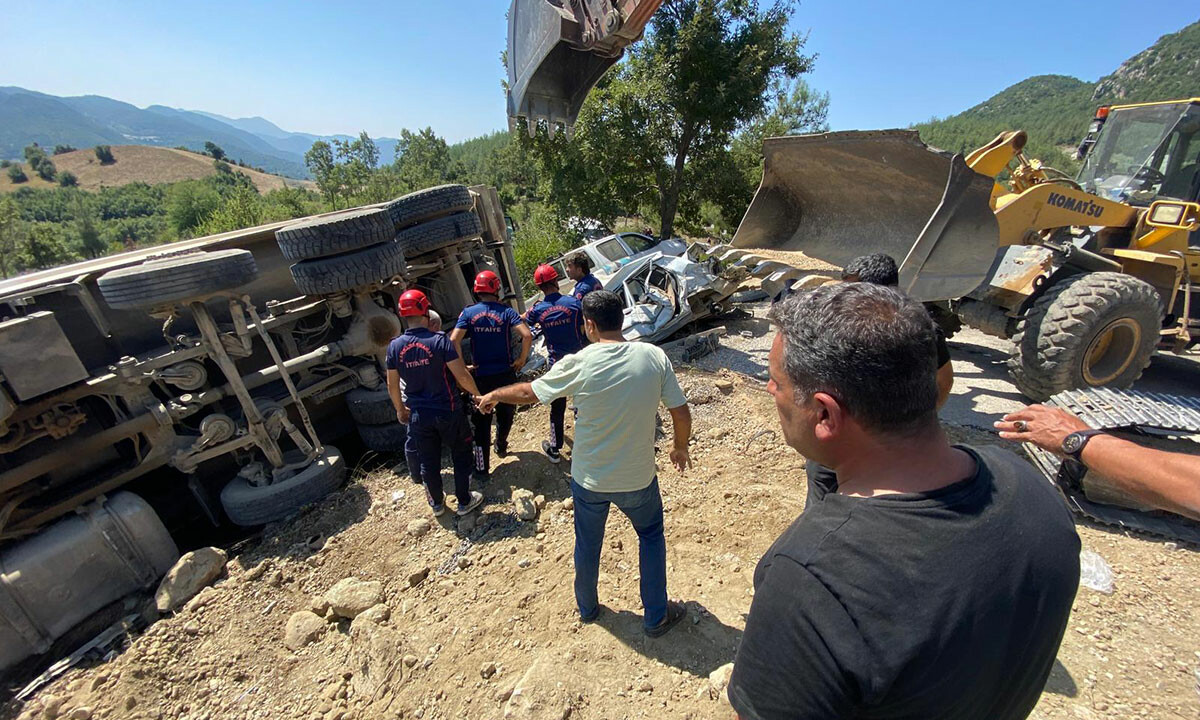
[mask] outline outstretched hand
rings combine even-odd
[[[1062,409],[1035,404],[1006,415],[994,424],[1001,438],[1018,442],[1030,442],[1047,451],[1062,454],[1062,442],[1069,434],[1090,428],[1083,421]]]
[[[494,393],[489,393],[482,396],[476,396],[474,399],[476,406],[479,412],[485,414],[490,414],[498,403],[494,396]]]

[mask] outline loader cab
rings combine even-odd
[[[1171,199],[1196,202],[1200,197],[1200,97],[1187,100],[1108,107],[1106,119],[1098,113],[1097,122],[1102,124],[1093,144],[1088,145],[1089,149],[1077,179],[1084,190],[1108,199],[1146,208],[1157,199]]]

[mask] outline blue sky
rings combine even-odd
[[[507,0],[408,0],[341,2],[102,0],[84,2],[5,0],[2,14],[6,32],[0,47],[0,82],[58,95],[100,94],[143,107],[154,103],[239,117],[261,115],[288,130],[321,133],[368,131],[373,136],[396,136],[401,128],[431,127],[452,142],[506,127],[499,58],[505,43]],[[1022,2],[995,5],[969,1],[906,2],[810,0],[801,3],[793,22],[795,31],[808,34],[807,51],[820,54],[809,83],[832,94],[830,121],[834,129],[898,127],[959,111],[1030,75],[1054,73],[1095,80],[1160,37],[1197,19],[1180,15],[1181,4],[1162,1]]]

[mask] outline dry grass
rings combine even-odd
[[[217,173],[210,157],[176,149],[135,145],[111,146],[116,163],[101,165],[91,147],[50,157],[58,171],[69,171],[77,176],[79,188],[95,192],[103,187],[115,187],[134,182],[142,182],[153,185],[207,177]],[[261,194],[286,187],[302,187],[315,190],[315,184],[310,181],[296,180],[233,166],[236,171],[247,174]],[[25,168],[29,181],[14,185],[5,172],[0,172],[0,193],[12,191],[21,187],[45,188],[58,186],[36,176],[29,168]]]

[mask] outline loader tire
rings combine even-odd
[[[317,501],[342,484],[347,474],[347,468],[340,451],[331,446],[325,446],[324,453],[307,467],[286,480],[268,485],[255,486],[243,477],[235,478],[222,489],[220,496],[222,505],[229,518],[234,524],[246,527],[260,525],[289,517],[307,505]]]
[[[1160,296],[1151,285],[1132,276],[1113,272],[1096,272],[1069,277],[1055,284],[1036,300],[1027,315],[1018,322],[1013,339],[1015,350],[1007,364],[1015,386],[1030,399],[1041,401],[1067,389],[1106,386],[1128,389],[1148,366],[1158,341],[1163,313]]]
[[[401,230],[396,236],[396,241],[402,248],[407,257],[411,258],[426,253],[431,252],[481,234],[483,226],[475,212],[460,212],[455,214],[432,220]]]
[[[383,453],[403,453],[405,444],[407,440],[407,427],[396,420],[393,413],[392,422],[384,424],[357,424],[357,430],[365,446],[370,450]]]
[[[109,272],[99,278],[98,285],[102,296],[108,305],[116,309],[144,309],[181,303],[204,298],[215,293],[232,290],[248,283],[257,277],[257,269],[252,253],[243,249],[227,249],[208,252],[198,252],[148,261],[140,265],[120,269]]]
[[[384,281],[400,273],[405,266],[404,252],[396,242],[390,241],[363,249],[334,256],[304,260],[291,266],[291,272],[296,285],[301,292],[307,295],[321,295],[343,291]]]
[[[275,234],[278,245],[284,257],[291,262],[335,255],[390,241],[394,236],[394,230],[387,211],[380,209],[359,209],[329,217],[315,218],[279,229]]]
[[[390,202],[384,208],[390,217],[395,229],[400,230],[409,226],[440,216],[459,212],[471,209],[473,202],[467,186],[456,184],[449,184],[424,189],[405,195]]]
[[[356,423],[362,425],[378,425],[397,421],[397,415],[386,386],[374,390],[363,388],[356,388],[346,393],[345,397],[350,414]]]

